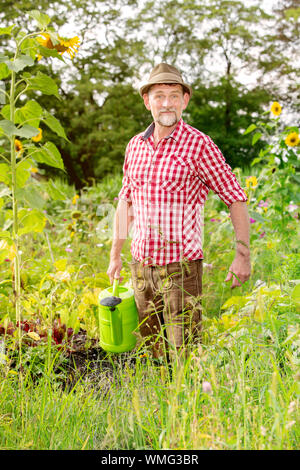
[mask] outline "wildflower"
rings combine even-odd
[[[291,414],[295,412],[297,407],[297,405],[295,401],[291,401],[293,402],[290,402],[288,409],[288,414]]]
[[[291,146],[295,146],[299,145],[300,140],[299,138],[299,134],[295,132],[289,133],[285,140],[286,145]]]
[[[258,204],[258,207],[262,207],[267,208],[269,204],[269,203],[268,201],[260,200]]]
[[[298,206],[298,205],[290,203],[287,209],[288,209],[289,212],[293,212],[293,211],[297,210]]]
[[[256,220],[250,217],[249,219],[251,224],[256,222]]]
[[[41,141],[42,137],[42,129],[40,128],[38,128],[39,132],[36,136],[32,137],[32,139],[34,142],[38,142]]]
[[[81,217],[82,213],[79,211],[73,211],[71,215],[72,219],[78,219]]]
[[[80,197],[76,194],[73,198],[72,200],[72,204],[74,204],[74,206],[79,198]]]
[[[16,139],[15,138],[14,144],[15,142],[15,150],[18,154],[19,152],[22,153],[23,151],[23,146],[20,140]]]
[[[42,46],[51,49],[57,49],[58,53],[62,55],[66,52],[68,53],[71,59],[73,59],[78,51],[79,45],[81,40],[76,36],[72,38],[63,38],[58,36],[59,43],[54,45],[48,33],[43,33],[42,36],[44,37],[38,37],[37,40]],[[37,59],[40,60],[41,56],[40,54]]]
[[[203,263],[203,267],[210,270],[213,269],[213,264],[211,264]]]
[[[263,426],[260,427],[262,436],[266,436],[267,434],[267,429]]]
[[[208,381],[204,381],[202,385],[202,389],[204,393],[208,394],[212,394],[212,388],[211,384]]]
[[[32,173],[38,173],[38,168],[32,167],[30,169],[31,174]]]
[[[261,234],[260,232],[259,238],[263,238],[266,234],[266,232],[262,232]]]
[[[282,110],[281,106],[278,102],[274,102],[271,107],[271,111],[275,116],[279,116],[281,114],[281,110]]]
[[[67,252],[73,253],[72,252],[74,251],[70,248],[68,247],[64,250]]]
[[[253,188],[254,189],[257,185],[258,184],[257,179],[255,176],[251,176],[247,178],[246,179],[246,186],[249,190],[249,188]]]

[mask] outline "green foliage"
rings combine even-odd
[[[22,55],[20,66],[25,65],[22,61],[34,59],[34,47],[43,57],[39,64],[33,64],[32,70],[44,92],[51,90],[63,99],[54,101],[52,95],[42,95],[38,102],[46,109],[50,110],[68,131],[68,141],[62,140],[63,135],[53,130],[52,121],[48,119],[49,130],[44,129],[44,136],[55,144],[62,156],[69,180],[78,189],[122,167],[125,149],[129,139],[148,125],[151,118],[137,92],[138,84],[158,61],[170,61],[181,69],[186,80],[192,84],[195,91],[186,113],[187,121],[212,137],[219,146],[231,165],[246,168],[256,155],[249,137],[243,136],[240,130],[253,122],[271,96],[279,100],[282,96],[290,109],[297,110],[297,104],[293,98],[298,70],[291,58],[295,52],[294,40],[298,24],[297,5],[290,1],[273,11],[273,16],[265,13],[259,3],[249,6],[237,1],[214,0],[185,2],[168,1],[163,4],[152,2],[140,3],[121,0],[96,2],[92,0],[74,1],[65,4],[52,0],[48,2],[42,0],[34,14],[26,16],[28,1],[20,0],[16,9],[12,1],[6,0],[1,15],[3,26],[0,40],[7,49],[13,22],[17,31],[22,28],[28,29],[46,24],[48,20],[47,11],[51,11],[53,29],[68,25],[71,17],[82,43],[80,52],[66,72],[61,56],[56,50],[36,45],[31,37],[22,42]],[[0,76],[6,83],[12,68],[17,64],[0,62]],[[42,72],[53,78],[58,89],[42,83]],[[29,98],[35,99],[35,78],[24,94]],[[56,167],[42,167],[50,178],[58,174]],[[240,74],[247,79],[247,86],[241,84]],[[56,33],[49,29],[54,42]]]
[[[211,137],[221,150],[227,161],[233,168],[237,166],[244,168],[249,167],[251,162],[257,155],[257,148],[253,149],[251,142],[251,137],[243,135],[241,129],[246,128],[252,120],[254,115],[263,112],[263,105],[269,103],[270,97],[267,92],[259,89],[250,91],[246,88],[231,79],[229,84],[224,78],[220,83],[208,87],[195,83],[194,88],[193,98],[189,105],[188,112],[188,122],[195,127]],[[260,148],[264,144],[259,144]]]
[[[126,142],[149,123],[149,117],[131,83],[135,70],[130,55],[141,50],[131,37],[122,40],[115,26],[120,19],[119,0],[110,5],[102,3],[107,9],[103,17],[110,45],[99,47],[77,61],[80,73],[69,90],[63,77],[35,60],[36,54],[44,53],[46,63],[58,57],[56,51],[42,47],[20,30],[21,25],[0,27],[6,50],[0,57],[0,77],[5,80],[8,102],[2,106],[0,124],[0,403],[0,447],[6,449],[296,449],[299,441],[299,368],[300,362],[299,298],[299,143],[288,136],[300,133],[297,127],[286,127],[278,117],[268,119],[267,113],[253,120],[268,95],[258,90],[248,92],[228,74],[207,87],[197,79],[188,117],[216,140],[226,155],[240,155],[231,164],[252,160],[251,175],[240,168],[235,169],[238,179],[247,192],[251,220],[252,278],[234,293],[224,281],[234,251],[232,226],[223,203],[214,195],[209,196],[205,213],[202,345],[194,345],[186,359],[169,367],[164,360],[153,362],[140,337],[135,351],[126,355],[106,357],[99,369],[67,388],[72,353],[82,358],[98,341],[98,294],[110,284],[107,273],[114,215],[123,174],[116,170],[121,167]],[[143,25],[160,9],[163,21],[153,33],[156,39],[169,35],[170,55],[183,50],[193,53],[202,45],[206,50],[196,55],[202,65],[214,34],[237,58],[254,39],[243,23],[252,24],[252,12],[238,2],[213,1],[207,5],[166,2],[165,11],[152,2],[153,11],[146,7]],[[195,24],[203,15],[203,19],[222,19],[205,41],[195,37],[185,21]],[[29,26],[48,27],[50,17],[39,10],[24,19]],[[124,283],[130,283],[130,237],[122,254]],[[92,26],[103,12],[93,13],[93,2],[79,2]],[[236,27],[230,15],[238,6],[243,22]],[[128,20],[128,32],[142,20],[137,16]],[[42,142],[32,140],[40,127],[44,130]],[[66,178],[42,178],[51,174],[49,167]],[[68,185],[65,167],[77,185]],[[13,36],[17,45],[14,58],[10,52]],[[284,17],[297,19],[297,12],[291,11]],[[28,2],[20,1],[17,6],[22,11]],[[49,2],[65,13],[67,7]],[[49,30],[54,43],[58,37],[54,30]],[[12,8],[7,8],[6,17],[13,16]],[[88,184],[79,193],[83,180]],[[23,311],[15,310],[18,302]]]

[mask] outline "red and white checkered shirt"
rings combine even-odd
[[[240,186],[221,152],[209,137],[180,119],[174,131],[168,136],[160,141],[155,149],[153,136],[154,122],[150,125],[146,131],[133,137],[127,146],[123,170],[124,175],[119,198],[132,203],[134,219],[134,229],[131,250],[132,256],[146,265],[163,265],[184,259],[193,260],[203,258],[202,241],[203,209],[210,188],[229,206],[236,201],[247,201],[247,196]]]

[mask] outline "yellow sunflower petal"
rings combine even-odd
[[[251,176],[251,177],[246,178],[246,187],[249,188],[254,188],[258,185],[257,178],[255,176]]]
[[[38,142],[41,141],[42,137],[42,129],[40,128],[38,128],[39,132],[36,136],[32,137],[32,139],[34,142]]]
[[[274,102],[271,107],[271,111],[275,116],[279,116],[281,113],[282,109],[281,105],[277,102]]]
[[[15,142],[15,151],[18,152],[23,152],[23,146],[20,140],[16,139],[15,138],[14,144]]]
[[[299,138],[299,134],[295,132],[289,133],[285,140],[286,145],[291,146],[295,146],[299,145],[300,140]]]

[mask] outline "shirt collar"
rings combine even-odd
[[[171,138],[176,141],[179,140],[180,137],[182,133],[183,127],[183,122],[182,117],[177,124],[176,128],[173,130],[171,134],[165,137],[165,139],[167,139]],[[142,135],[141,138],[145,141],[153,134],[155,126],[155,124],[153,121],[151,124],[145,131]]]

